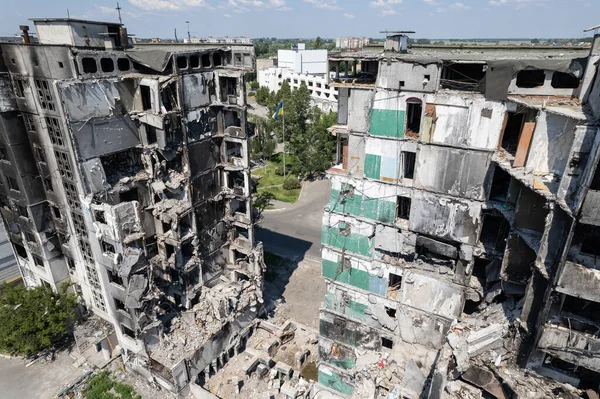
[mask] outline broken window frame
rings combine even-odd
[[[402,151],[402,178],[406,180],[413,180],[415,176],[416,166],[416,152],[412,151]]]
[[[418,138],[420,133],[423,114],[424,107],[423,106],[423,102],[420,98],[412,97],[406,100],[406,118],[405,135],[409,137],[413,137]]]

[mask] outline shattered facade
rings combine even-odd
[[[329,289],[320,313],[319,383],[341,393],[358,397],[481,397],[482,392],[500,398],[530,392],[539,395],[522,397],[554,397],[562,382],[579,388],[598,390],[600,322],[600,273],[597,269],[600,252],[600,172],[597,168],[600,152],[600,81],[597,63],[600,58],[600,36],[596,37],[592,49],[502,49],[454,50],[429,48],[398,52],[397,37],[388,38],[384,53],[354,52],[330,54],[330,63],[338,71],[342,62],[351,76],[337,76],[330,85],[339,87],[338,124],[332,130],[338,141],[338,164],[327,173],[332,183],[331,198],[323,216],[322,245],[322,272]],[[523,377],[523,368],[554,380],[543,383]]]
[[[60,283],[71,281],[86,308],[113,324],[126,364],[174,393],[196,380],[199,373],[242,346],[262,302],[263,247],[254,240],[248,141],[255,129],[246,119],[245,74],[253,70],[254,56],[252,44],[210,48],[184,47],[145,50],[130,48],[126,30],[119,24],[69,19],[34,19],[40,44],[1,44],[0,49],[0,121],[1,213],[27,286],[47,284],[56,289]]]

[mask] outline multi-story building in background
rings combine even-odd
[[[253,70],[253,46],[245,45],[162,48],[149,50],[130,48],[127,32],[120,24],[68,19],[33,19],[40,44],[31,44],[26,31],[24,44],[0,44],[0,121],[1,213],[26,286],[48,285],[55,289],[64,282],[71,282],[86,309],[113,324],[126,365],[174,392],[197,382],[200,373],[213,372],[243,345],[262,302],[262,246],[254,241],[248,141],[254,130],[246,118],[245,74]]]
[[[370,39],[365,37],[360,38],[358,37],[343,37],[341,38],[336,38],[336,48],[341,49],[361,49],[365,46],[370,45]]]
[[[600,82],[598,76],[600,35],[591,49],[488,49],[447,51],[442,48],[408,51],[398,35],[388,38],[384,53],[344,52],[329,55],[330,62],[338,72],[330,84],[339,89],[338,124],[332,130],[338,141],[338,164],[327,173],[332,182],[331,198],[323,217],[322,272],[329,289],[320,313],[319,383],[354,397],[417,397],[459,397],[469,391],[481,398],[481,388],[499,398],[534,394],[552,398],[562,392],[551,380],[532,380],[535,374],[578,387],[598,389],[600,378],[599,344],[600,274],[598,270],[600,250],[600,169]],[[341,63],[350,76],[339,74]],[[524,367],[535,373],[522,373]]]
[[[277,67],[270,67],[257,70],[257,75],[260,86],[267,87],[270,92],[277,92],[280,88],[284,81],[288,82],[292,89],[299,88],[302,83],[306,85],[309,91],[311,98],[311,105],[317,106],[324,111],[335,111],[338,97],[337,89],[329,86],[329,79],[328,50],[306,50],[304,44],[299,43],[291,50],[278,50]]]

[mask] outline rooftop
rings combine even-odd
[[[40,22],[50,23],[54,22],[69,23],[75,22],[76,23],[85,23],[89,24],[106,25],[121,26],[124,24],[113,22],[99,21],[85,20],[81,19],[65,18],[30,18],[29,20],[35,23]]]

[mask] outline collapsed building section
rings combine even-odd
[[[121,25],[69,19],[34,20],[41,44],[2,44],[0,64],[0,131],[2,179],[2,212],[26,285],[48,284],[53,287],[70,279],[86,308],[113,324],[128,367],[145,375],[171,391],[179,392],[223,354],[242,346],[262,302],[263,247],[254,240],[248,141],[255,129],[246,119],[245,74],[253,69],[253,47],[244,45],[218,48],[180,47],[176,52],[166,47],[159,50],[128,48],[127,32]]]
[[[319,382],[332,390],[357,397],[463,397],[466,391],[501,398],[538,391],[555,395],[563,382],[578,388],[598,390],[598,316],[600,280],[596,274],[599,230],[598,203],[600,146],[597,66],[600,37],[596,37],[592,50],[551,51],[538,49],[518,50],[449,51],[444,48],[403,51],[401,37],[389,37],[384,53],[349,52],[330,55],[333,71],[344,65],[345,75],[336,74],[333,84],[339,88],[338,124],[331,129],[338,142],[337,165],[327,172],[332,184],[331,197],[323,215],[322,272],[329,288],[320,313]],[[523,376],[516,365],[557,381],[544,383]]]

